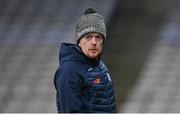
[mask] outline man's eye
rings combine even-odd
[[[90,36],[86,36],[86,39],[89,40],[93,37]]]
[[[95,37],[98,39],[104,39],[100,36]]]
[[[97,36],[96,39],[100,41],[101,40],[102,40],[104,39],[100,36]]]

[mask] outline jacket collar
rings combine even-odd
[[[77,61],[83,63],[89,64],[95,66],[93,65],[98,65],[100,62],[100,55],[99,57],[96,61],[96,59],[91,59],[86,57],[80,48],[80,47],[75,44],[63,43],[62,42],[59,54],[59,63],[61,64],[67,61]]]

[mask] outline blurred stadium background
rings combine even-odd
[[[77,19],[83,14],[85,8],[92,7],[105,17],[108,30],[108,37],[104,49],[103,58],[111,72],[115,87],[118,112],[139,112],[155,112],[159,113],[172,112],[180,112],[180,37],[180,0],[75,0],[0,0],[0,112],[13,113],[27,112],[30,113],[37,112],[35,113],[47,112],[51,113],[56,112],[55,96],[56,96],[53,83],[54,73],[58,65],[58,55],[61,42],[72,42],[74,37],[74,30]]]

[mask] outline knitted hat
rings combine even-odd
[[[94,32],[99,33],[103,35],[104,41],[106,38],[106,28],[104,20],[102,16],[97,13],[94,9],[90,8],[89,7],[86,11],[85,9],[84,15],[79,18],[81,19],[79,19],[77,24],[75,33],[76,41],[79,42],[80,38],[81,38],[86,34],[92,32]]]

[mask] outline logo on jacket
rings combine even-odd
[[[92,71],[93,69],[94,68],[89,68],[88,71]]]
[[[101,79],[99,77],[94,80],[93,81],[94,84],[98,84],[101,83]]]
[[[109,73],[106,73],[109,81],[111,81],[111,77],[110,77]]]

